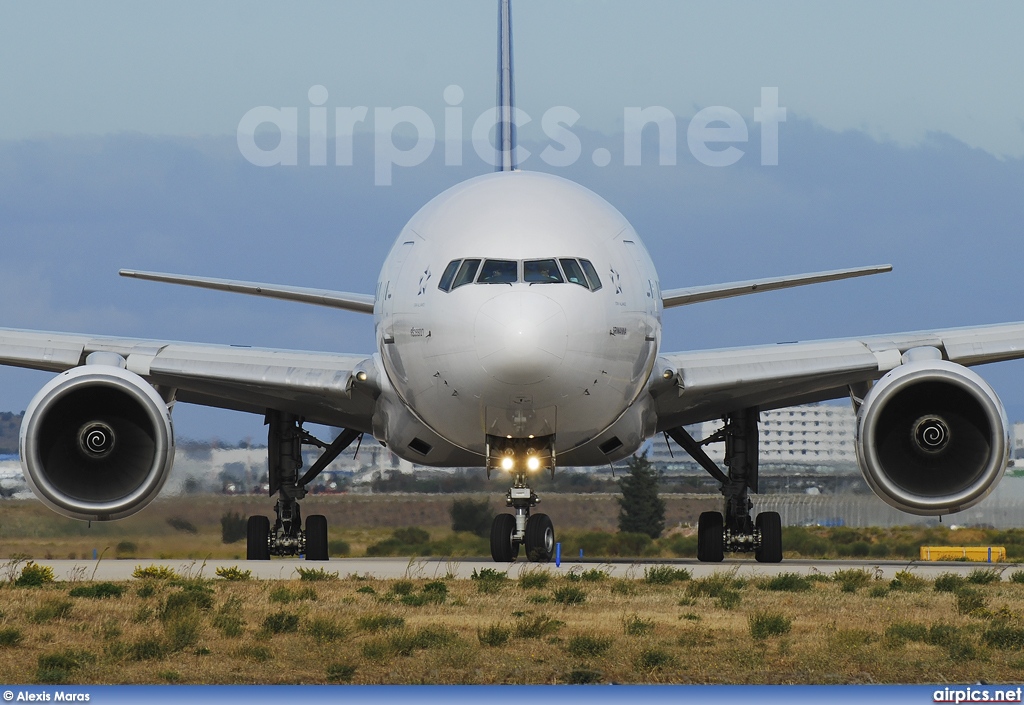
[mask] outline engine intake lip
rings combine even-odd
[[[71,369],[50,380],[34,397],[27,408],[19,439],[22,468],[30,488],[44,504],[62,515],[85,520],[111,520],[129,516],[144,507],[158,495],[170,473],[174,452],[173,429],[167,405],[152,386],[135,373],[108,365],[87,365]],[[83,393],[121,394],[134,412],[133,423],[151,432],[151,444],[147,444],[145,458],[138,470],[125,479],[120,488],[79,491],[84,483],[73,478],[65,470],[64,477],[50,477],[46,469],[46,455],[40,447],[40,440],[52,432],[53,420],[49,416],[67,397]],[[80,420],[66,430],[71,454],[77,457],[83,472],[98,463],[106,462],[113,453],[125,450],[122,436],[111,427],[116,425],[102,419]],[[88,434],[107,434],[106,442],[90,450]]]
[[[997,395],[982,378],[967,368],[945,360],[921,360],[903,364],[881,378],[866,397],[857,418],[856,451],[864,477],[876,495],[895,508],[918,515],[943,515],[961,511],[977,504],[991,492],[1001,478],[1009,461],[1008,425],[1003,407]],[[950,481],[948,467],[942,472],[936,472],[936,480],[921,475],[896,477],[886,470],[886,460],[878,450],[890,428],[883,428],[887,407],[901,396],[925,385],[947,387],[952,394],[960,395],[972,402],[976,424],[972,430],[988,445],[985,461],[972,469],[962,481]],[[912,450],[905,459],[915,456],[921,461],[953,461],[964,440],[953,419],[953,414],[968,413],[966,409],[953,409],[949,414],[923,409],[916,414],[907,416],[909,428],[901,431],[904,441]],[[947,427],[944,440],[936,436],[930,441],[937,450],[929,450],[918,443],[917,434],[929,435],[928,421],[939,419]],[[944,471],[947,486],[928,491],[929,487],[940,483]]]

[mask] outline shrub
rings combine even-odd
[[[507,574],[490,568],[483,568],[478,572],[475,568],[471,575],[471,580],[476,582],[478,592],[486,594],[492,594],[498,592],[508,580]]]
[[[841,585],[841,591],[849,593],[854,593],[858,589],[867,585],[872,579],[872,575],[867,571],[862,569],[838,570],[833,576],[833,580]]]
[[[522,617],[518,619],[513,631],[514,635],[518,638],[541,638],[556,633],[565,623],[542,614],[532,618]]]
[[[783,635],[791,631],[791,620],[780,613],[764,611],[758,611],[749,615],[748,620],[749,631],[754,640],[763,640],[769,637]]]
[[[73,588],[68,592],[71,597],[84,597],[101,599],[109,597],[118,598],[122,596],[124,589],[122,586],[109,582],[102,582],[89,585],[78,586]]]
[[[622,578],[614,580],[610,587],[611,594],[630,596],[636,594],[637,590],[636,586],[633,580]]]
[[[268,597],[269,601],[285,604],[304,600],[317,601],[317,594],[312,587],[306,587],[301,589],[293,590],[283,586],[272,589]]]
[[[220,520],[222,532],[222,543],[227,544],[235,543],[246,539],[247,535],[247,518],[236,512],[229,512],[222,515]]]
[[[520,573],[519,580],[520,587],[524,589],[542,589],[548,586],[551,579],[551,574],[542,570],[528,570]]]
[[[348,630],[330,618],[321,617],[310,620],[306,626],[306,631],[313,639],[319,643],[323,643],[332,642],[342,638],[346,635]]]
[[[131,644],[128,650],[128,655],[132,660],[139,661],[164,658],[167,654],[167,648],[164,642],[160,638],[154,637],[146,637]]]
[[[198,613],[192,612],[187,614],[183,614],[167,621],[164,628],[169,651],[176,652],[192,646],[198,642],[202,629],[202,622]]]
[[[326,680],[329,682],[339,682],[348,683],[352,681],[356,671],[356,666],[342,663],[335,663],[328,665],[326,671]]]
[[[582,604],[586,599],[586,593],[580,588],[573,586],[563,586],[555,590],[553,594],[553,598],[556,603],[567,605],[573,605]]]
[[[95,662],[97,658],[92,653],[84,650],[68,649],[58,653],[44,654],[39,655],[37,661],[37,680],[42,683],[64,683],[71,673]]]
[[[392,584],[390,592],[396,595],[402,596],[411,594],[415,586],[413,582],[409,580],[397,580]]]
[[[716,572],[706,577],[689,581],[687,587],[687,594],[691,597],[706,597],[717,598],[723,590],[734,590],[742,588],[745,584],[743,580],[735,578],[731,573]]]
[[[644,619],[635,614],[627,616],[623,620],[623,627],[625,635],[634,636],[641,636],[650,634],[654,630],[655,624],[654,620]]]
[[[966,584],[966,580],[963,576],[956,574],[947,572],[940,575],[934,582],[934,590],[940,592],[948,592],[952,593],[956,591]]]
[[[134,542],[125,540],[118,543],[115,548],[115,556],[118,558],[126,558],[133,557],[137,551],[137,546]]]
[[[991,624],[982,634],[982,639],[984,643],[995,648],[1002,649],[1020,649],[1024,648],[1024,628],[1012,626],[1004,623]]]
[[[357,593],[375,595],[376,591],[372,586],[366,585],[367,586],[362,586],[356,590]]]
[[[690,580],[691,576],[690,571],[684,568],[674,568],[670,566],[655,566],[645,569],[644,578],[645,582],[656,585],[667,585],[676,582],[684,582]]]
[[[12,627],[0,629],[0,647],[11,647],[19,645],[23,639],[22,633],[19,629]]]
[[[794,573],[781,573],[769,579],[761,581],[758,585],[759,589],[770,591],[800,592],[809,591],[812,586],[811,582],[807,577]]]
[[[955,597],[957,613],[963,615],[974,615],[983,611],[986,606],[986,600],[983,594],[978,590],[967,587],[962,587],[954,593]]]
[[[332,581],[338,579],[338,572],[331,573],[322,568],[309,568],[297,567],[296,570],[298,572],[300,580],[305,581]]]
[[[71,601],[59,598],[53,598],[43,601],[42,604],[29,614],[29,618],[33,623],[42,624],[57,619],[62,619],[69,616],[73,606]]]
[[[566,651],[571,655],[580,658],[587,658],[598,657],[604,655],[612,645],[612,639],[608,637],[599,637],[583,634],[571,636],[566,646]]]
[[[55,579],[52,568],[48,566],[41,566],[29,560],[24,566],[18,578],[14,581],[14,585],[18,587],[38,587],[47,584],[53,583]]]
[[[673,661],[672,655],[668,652],[662,649],[653,648],[642,651],[633,664],[638,670],[649,671],[655,670],[671,664]]]
[[[478,501],[468,498],[455,500],[451,506],[450,513],[452,524],[452,530],[457,532],[464,531],[485,538],[489,537],[493,516],[489,503],[486,499]]]
[[[1010,574],[1009,579],[1012,582],[1016,584],[1020,584],[1024,583],[1024,570],[1018,570]]]
[[[974,569],[967,577],[967,582],[980,585],[990,584],[1001,580],[1001,571],[994,569]]]
[[[261,632],[268,635],[287,633],[293,633],[298,631],[299,618],[298,615],[282,611],[271,614],[265,617],[261,625]]]
[[[920,592],[926,587],[926,581],[908,570],[900,570],[889,584],[890,590],[908,592]]]
[[[492,624],[485,628],[478,628],[477,633],[479,643],[484,646],[493,647],[498,647],[502,646],[508,642],[512,634],[512,630],[499,624]]]
[[[235,655],[240,658],[260,662],[264,662],[268,661],[272,658],[272,654],[269,648],[261,645],[247,644],[240,647],[235,651]]]
[[[583,668],[579,668],[571,671],[566,677],[566,682],[571,685],[580,685],[595,684],[601,681],[602,674],[597,671]]]
[[[338,557],[343,556],[348,556],[351,551],[351,547],[349,543],[340,539],[330,539],[328,545],[328,551],[329,555]]]
[[[230,567],[217,567],[215,573],[218,577],[228,581],[246,581],[251,579],[252,575],[251,570],[241,570],[236,566],[232,566]]]
[[[178,579],[180,576],[172,569],[165,566],[157,565],[151,565],[144,568],[140,566],[136,567],[133,572],[133,577],[139,579],[166,580]]]
[[[176,530],[195,535],[198,534],[198,529],[189,521],[180,517],[169,517],[166,523]]]
[[[160,611],[159,617],[163,622],[187,613],[199,610],[203,611],[213,609],[213,590],[197,585],[191,585],[183,589],[172,593],[168,595]]]
[[[727,589],[720,592],[716,598],[718,605],[721,609],[728,610],[734,609],[739,606],[742,600],[741,594],[737,591]]]
[[[878,598],[882,598],[887,596],[890,590],[888,585],[876,585],[871,588],[868,593],[869,597]]]
[[[592,568],[581,573],[580,577],[583,582],[602,582],[608,578],[608,573],[596,568]]]

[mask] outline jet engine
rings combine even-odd
[[[1010,445],[1005,411],[995,392],[980,376],[963,366],[939,359],[911,359],[886,374],[877,382],[864,400],[857,417],[856,446],[858,461],[868,483],[877,495],[897,509],[919,515],[942,515],[967,509],[984,499],[1000,480],[1008,463]],[[939,357],[938,350],[932,350],[933,357]]]
[[[118,356],[95,352],[90,358],[101,357],[106,364],[88,364],[66,371],[47,383],[31,401],[21,426],[20,445],[22,466],[29,485],[38,497],[53,510],[68,517],[87,520],[112,520],[126,517],[140,510],[155,498],[169,475],[174,455],[173,431],[168,406],[155,389],[140,376],[123,368],[124,360]]]

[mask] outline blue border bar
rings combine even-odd
[[[300,702],[304,705],[382,703],[410,703],[424,705],[521,705],[525,699],[533,704],[549,702],[561,705],[621,705],[623,701],[640,701],[645,705],[712,705],[754,703],[825,705],[901,704],[1001,702],[1020,702],[1022,686],[1008,685],[795,686],[664,685],[520,686],[185,686],[162,685],[142,686],[58,686],[24,685],[0,686],[4,703],[47,702],[85,702],[95,705],[187,703],[191,705],[234,703],[278,705],[283,701]]]

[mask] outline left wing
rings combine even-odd
[[[225,345],[213,345],[8,329],[0,329],[0,364],[56,372],[61,372],[83,364],[92,352],[116,353],[126,360],[127,369],[138,374],[154,385],[175,390],[174,398],[184,402],[263,414],[268,408],[292,412],[313,422],[367,432],[371,431],[374,400],[379,393],[377,367],[372,356],[293,351]]]
[[[659,431],[718,418],[729,412],[752,407],[767,409],[844,397],[851,394],[851,386],[872,382],[901,363],[903,353],[915,348],[937,348],[946,360],[966,366],[1024,358],[1024,322],[997,325],[936,330],[877,336],[661,354],[650,391],[655,397]]]

